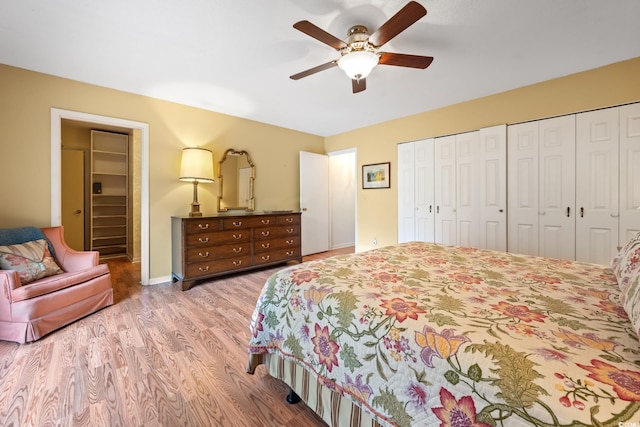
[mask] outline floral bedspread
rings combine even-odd
[[[305,365],[323,384],[351,398],[383,425],[398,426],[620,426],[640,425],[640,344],[619,301],[620,290],[609,268],[577,262],[530,257],[477,249],[414,242],[290,266],[269,278],[258,301],[251,323],[250,353],[276,353]]]

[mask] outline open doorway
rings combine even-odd
[[[140,189],[140,133],[134,129],[63,119],[61,123],[62,146],[61,169],[61,216],[65,240],[73,249],[81,251],[90,250],[98,250],[101,259],[125,257],[131,262],[140,263],[140,194],[136,189]]]
[[[84,128],[102,129],[109,131],[127,132],[132,142],[132,167],[137,168],[137,181],[133,179],[129,188],[135,203],[131,204],[130,213],[133,219],[131,244],[137,246],[137,253],[135,247],[131,247],[132,261],[140,260],[140,272],[141,284],[149,285],[149,205],[148,162],[149,132],[147,124],[138,122],[52,108],[51,113],[51,225],[62,225],[62,176],[63,126],[66,132],[80,132]],[[67,148],[71,149],[72,145],[67,138]],[[86,206],[83,211],[88,212]]]

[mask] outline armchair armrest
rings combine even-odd
[[[20,287],[21,284],[18,272],[13,270],[0,270],[0,321],[11,321],[12,290]]]
[[[98,265],[99,261],[99,252],[95,251],[77,251],[69,247],[64,241],[63,226],[42,228],[43,232],[54,248],[55,254],[55,259],[65,272],[74,272],[84,270]]]

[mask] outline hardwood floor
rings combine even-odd
[[[163,284],[143,287],[139,285],[139,266],[122,260],[110,260],[115,304],[51,334],[34,343],[22,345],[0,341],[0,426],[223,426],[325,426],[324,422],[303,404],[289,405],[284,401],[289,387],[267,375],[265,366],[258,367],[254,376],[245,373],[249,335],[249,320],[259,293],[268,276],[281,267],[215,279],[183,292],[178,284]],[[353,247],[305,257],[305,261],[353,251]]]

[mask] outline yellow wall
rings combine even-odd
[[[198,145],[213,150],[216,163],[227,148],[246,149],[256,165],[256,210],[299,209],[299,150],[324,153],[324,141],[322,137],[150,98],[6,66],[0,66],[0,175],[1,188],[0,227],[12,227],[30,225],[47,227],[50,223],[50,113],[51,107],[148,123],[150,138],[150,278],[170,276],[171,270],[171,247],[170,216],[188,214],[192,197],[192,185],[178,180],[181,148]],[[204,213],[213,213],[216,208],[217,184],[199,186],[199,200]]]
[[[359,182],[357,196],[357,251],[373,248],[372,240],[377,239],[378,247],[397,243],[397,187],[396,183],[397,147],[398,143],[474,130],[500,124],[510,124],[640,101],[640,57],[631,60],[565,77],[438,109],[325,138],[325,151],[330,152],[348,148],[357,147],[359,171],[363,164],[391,161],[391,189],[363,190]]]
[[[170,248],[170,216],[187,214],[192,195],[192,185],[178,181],[180,154],[182,147],[199,145],[213,150],[216,162],[226,148],[246,149],[256,164],[256,210],[298,209],[299,205],[298,162],[300,150],[321,153],[356,147],[359,165],[391,161],[391,189],[363,190],[359,181],[357,193],[357,247],[359,251],[371,248],[374,237],[380,247],[397,242],[397,188],[396,183],[397,143],[472,130],[503,123],[514,123],[632,102],[640,101],[640,58],[631,60],[582,73],[506,92],[325,138],[181,105],[0,65],[0,175],[1,189],[0,227],[30,225],[47,226],[50,220],[50,111],[52,107],[149,123],[150,133],[150,278],[169,276],[171,271]],[[215,184],[199,186],[199,199],[204,213],[215,211],[217,188]]]

